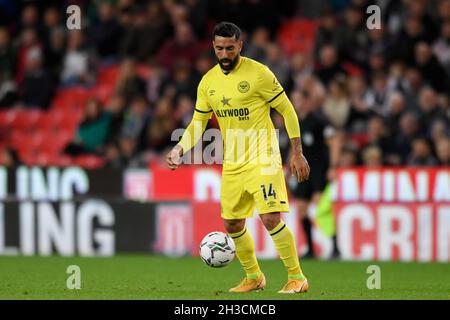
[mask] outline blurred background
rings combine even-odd
[[[199,80],[216,62],[211,46],[211,31],[216,22],[224,20],[235,22],[244,30],[244,55],[268,65],[274,72],[299,111],[303,108],[319,113],[337,130],[345,151],[339,161],[346,165],[450,165],[449,123],[450,111],[450,2],[445,0],[391,1],[342,0],[298,1],[216,1],[194,0],[140,1],[136,0],[96,1],[7,1],[0,1],[0,128],[1,163],[7,166],[20,164],[35,165],[68,165],[73,163],[87,167],[113,167],[144,166],[163,155],[172,144],[170,136],[174,128],[184,128],[191,119]],[[66,9],[72,3],[81,8],[81,30],[68,30]],[[368,30],[366,7],[375,3],[381,8],[381,29]],[[283,127],[282,117],[274,113],[276,127]],[[282,139],[281,146],[286,152],[288,140]],[[213,119],[211,126],[218,126]]]
[[[313,168],[314,176],[306,191],[288,178],[289,191],[298,199],[300,219],[290,222],[300,225],[299,242],[311,244],[311,229],[306,218],[315,215],[308,208],[319,203],[328,182],[336,180],[346,168],[359,169],[357,181],[365,179],[365,170],[409,170],[408,188],[396,191],[401,182],[384,179],[383,191],[363,191],[363,182],[353,187],[359,195],[368,194],[371,201],[402,201],[400,191],[419,190],[407,201],[448,202],[450,148],[450,0],[285,0],[281,1],[263,0],[140,0],[18,1],[0,0],[0,165],[13,171],[18,165],[37,169],[78,167],[88,172],[92,186],[96,172],[118,172],[119,195],[132,199],[159,201],[201,201],[193,206],[201,211],[218,210],[217,176],[195,176],[196,168],[185,168],[175,177],[164,170],[164,155],[174,143],[170,138],[174,128],[185,128],[191,119],[199,80],[216,62],[211,45],[211,33],[215,24],[223,20],[234,22],[243,30],[244,48],[242,54],[266,64],[275,74],[290,98],[299,116],[305,153]],[[212,227],[204,227],[185,247],[175,240],[159,241],[154,248],[176,254],[194,251],[190,246]],[[284,161],[288,161],[289,145],[282,117],[274,111],[272,115],[275,126],[280,129],[280,145]],[[71,3],[81,8],[81,30],[69,30],[65,24],[70,15],[65,11]],[[366,24],[370,4],[380,7],[380,28],[370,30]],[[10,178],[0,193],[4,196],[18,193],[19,178]],[[449,220],[445,218],[440,236],[442,243],[448,243]],[[334,239],[333,249],[319,250],[321,256],[340,255]],[[416,180],[414,168],[424,169],[429,180]],[[404,257],[394,249],[391,258],[419,259],[420,253]],[[435,260],[439,249],[429,249],[423,259]],[[443,245],[441,260],[449,261],[448,247]],[[188,225],[174,227],[167,234],[175,234]],[[347,259],[359,256],[358,250],[350,254],[346,248]],[[208,127],[219,128],[213,115]],[[197,191],[198,183],[193,180],[206,182],[206,187]],[[97,189],[99,195],[110,186],[106,183]],[[191,214],[179,209],[177,219]],[[310,248],[300,250],[313,257],[315,252]],[[214,202],[212,207],[201,207],[206,200]],[[109,181],[111,174],[104,174],[99,181]],[[437,212],[433,211],[431,223],[437,223]],[[388,196],[386,184],[396,189]],[[357,196],[351,201],[367,201]],[[410,207],[412,218],[417,207]],[[413,238],[418,230],[414,223]],[[273,251],[260,254],[273,256]]]

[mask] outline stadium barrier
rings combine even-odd
[[[348,260],[439,261],[446,262],[450,261],[450,168],[382,168],[378,169],[350,168],[339,170],[337,179],[331,186],[332,213],[336,224],[336,233],[342,258]],[[164,244],[157,247],[157,251],[166,254],[177,252],[187,253],[192,243],[191,254],[197,254],[196,244],[207,233],[213,230],[224,230],[220,216],[220,185],[221,181],[220,166],[184,166],[174,171],[169,170],[155,163],[149,171],[125,173],[125,197],[140,199],[145,198],[154,201],[188,201],[191,205],[192,214],[186,208],[184,213],[170,214],[168,208],[163,219],[158,220],[157,224],[166,238],[160,239]],[[264,258],[273,258],[277,256],[271,240],[258,218],[256,211],[254,217],[248,220],[248,227],[255,240],[257,256]],[[283,218],[290,227],[295,235],[300,253],[306,252],[305,239],[297,218],[295,199],[290,195],[290,214],[283,214]],[[332,243],[330,237],[314,222],[313,231],[313,240],[318,257],[327,258],[332,252]],[[315,209],[311,208],[311,217],[315,218]],[[186,222],[179,225],[180,219]]]
[[[77,167],[58,168],[22,167],[15,169],[0,168],[0,254],[109,256],[117,253],[138,252],[161,254],[171,256],[198,255],[198,245],[203,236],[211,231],[224,229],[220,214],[219,202],[221,175],[219,166],[184,166],[175,171],[171,171],[160,165],[152,165],[149,169],[129,169],[124,171],[107,169],[87,170]],[[379,170],[353,169],[340,170],[331,192],[333,203],[331,215],[335,218],[338,243],[344,260],[450,261],[450,170],[446,168],[424,169],[394,169],[384,168]],[[276,258],[277,253],[255,210],[254,217],[248,220],[247,227],[254,238],[257,256],[261,258]],[[295,235],[300,254],[306,251],[306,243],[296,212],[296,203],[290,196],[290,213],[281,215]],[[327,258],[332,252],[332,241],[315,222],[313,236],[316,251],[321,258]]]

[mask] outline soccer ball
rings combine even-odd
[[[217,268],[226,266],[234,259],[235,253],[235,244],[232,238],[226,234],[222,232],[211,232],[205,236],[202,240],[200,244],[200,257],[208,266]]]

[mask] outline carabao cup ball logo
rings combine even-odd
[[[241,81],[238,85],[238,90],[242,93],[246,93],[250,88],[250,84],[246,81]]]

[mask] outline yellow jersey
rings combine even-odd
[[[270,107],[275,108],[283,103],[291,105],[282,87],[275,76],[268,67],[252,59],[241,56],[238,63],[233,70],[226,74],[221,69],[219,63],[203,76],[198,88],[195,111],[211,118],[213,111],[217,118],[223,139],[224,145],[223,173],[239,173],[249,168],[253,165],[275,165],[281,168],[281,159],[278,142],[273,123],[270,116]]]

